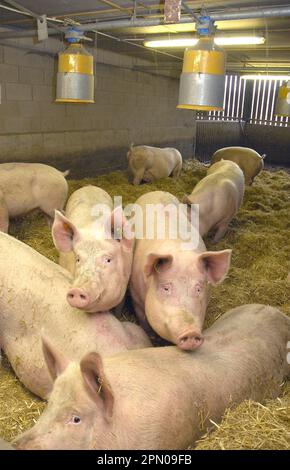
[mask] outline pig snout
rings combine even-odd
[[[43,447],[39,444],[33,441],[28,441],[24,443],[21,443],[21,442],[16,446],[16,450],[43,450]]]
[[[84,309],[90,304],[90,296],[87,291],[81,288],[72,288],[68,291],[67,296],[67,300],[69,304],[73,307],[77,308]]]
[[[194,350],[201,346],[204,340],[204,339],[201,333],[193,329],[189,329],[191,330],[188,330],[178,337],[177,344],[178,347],[183,350]]]
[[[17,450],[41,450],[42,448],[35,438],[28,434],[29,435],[24,434],[14,439],[12,443],[13,447]]]

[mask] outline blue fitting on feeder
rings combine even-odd
[[[202,37],[206,36],[210,36],[214,34],[215,30],[215,26],[213,21],[210,16],[204,15],[200,15],[198,21],[196,25],[197,34]]]
[[[66,33],[65,36],[65,38],[67,42],[72,44],[75,43],[79,43],[83,38],[84,40],[84,35],[82,31],[81,31],[76,28],[69,28]]]

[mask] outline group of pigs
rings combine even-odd
[[[257,304],[240,306],[226,313],[204,332],[202,331],[211,285],[216,285],[224,279],[229,269],[231,250],[207,251],[202,238],[213,230],[215,242],[223,236],[242,203],[245,183],[250,185],[263,166],[263,157],[250,149],[231,147],[215,152],[207,174],[182,201],[189,206],[199,204],[199,227],[197,248],[185,251],[181,238],[171,238],[166,222],[164,237],[140,238],[135,240],[126,236],[127,219],[121,206],[114,209],[112,198],[103,189],[87,185],[71,194],[63,213],[68,189],[64,174],[44,164],[0,164],[0,346],[8,358],[18,378],[31,392],[48,401],[47,407],[34,427],[15,439],[13,447],[24,449],[185,449],[201,436],[212,420],[218,421],[227,407],[248,398],[259,401],[279,394],[281,384],[290,371],[285,347],[290,339],[290,320],[276,308]],[[168,176],[179,177],[183,159],[177,150],[132,145],[127,155],[134,185]],[[23,243],[8,235],[9,218],[22,215],[35,208],[41,209],[52,223],[52,239],[60,253],[59,266]],[[153,191],[145,194],[136,201],[143,215],[144,226],[157,223],[146,219],[146,205],[180,205],[172,193]],[[136,315],[141,326],[127,321],[120,322],[112,311],[124,301],[128,285]],[[152,347],[152,330],[166,343],[175,344]],[[99,220],[94,210],[97,204],[107,208],[107,217]],[[185,209],[181,216],[190,225],[192,211]],[[117,226],[118,237],[108,237],[107,233]],[[0,449],[8,446],[0,441]]]

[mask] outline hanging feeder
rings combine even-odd
[[[214,39],[212,33],[213,24],[209,17],[201,17],[206,19],[198,25],[197,29],[200,37],[197,45],[185,50],[182,73],[180,78],[179,99],[177,108],[203,111],[218,110],[222,110],[223,108],[225,81],[225,55],[224,51],[214,44]]]
[[[64,51],[59,53],[58,62],[57,84],[56,95],[56,102],[73,103],[94,103],[94,67],[93,56],[86,51],[80,41],[84,39],[83,33],[74,29],[70,29],[66,35],[66,39],[70,44]]]
[[[275,111],[275,115],[282,116],[290,116],[290,80],[287,82],[285,81],[282,86],[280,86],[278,93],[278,97],[276,102]]]

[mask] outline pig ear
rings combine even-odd
[[[45,361],[50,374],[53,381],[65,370],[67,366],[69,361],[54,347],[46,337],[42,336],[41,338],[42,342],[42,348]]]
[[[117,206],[111,213],[111,231],[114,238],[119,240],[123,249],[127,252],[131,252],[133,248],[134,242],[134,237],[131,236],[131,233],[129,228],[129,224],[124,214],[123,210],[121,206]]]
[[[228,249],[223,251],[211,252],[210,251],[200,254],[199,258],[205,267],[207,272],[209,282],[213,284],[217,284],[223,281],[228,272],[230,264],[232,250]]]
[[[114,396],[111,388],[104,374],[103,365],[101,357],[98,353],[93,352],[88,354],[80,361],[80,367],[86,388],[91,398],[99,405],[101,402],[104,407],[105,415],[107,421],[111,419],[113,414]]]
[[[52,235],[55,247],[60,251],[64,252],[68,252],[72,250],[73,246],[73,242],[75,242],[79,235],[77,230],[75,226],[59,211],[55,209],[55,216],[52,228]]]
[[[169,254],[160,254],[150,253],[147,257],[147,261],[144,270],[146,276],[148,276],[152,274],[154,274],[154,272],[160,273],[165,271],[171,267],[173,260],[173,256]]]

